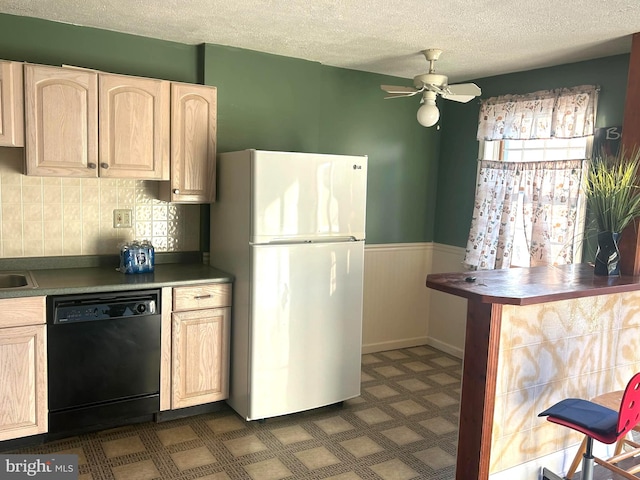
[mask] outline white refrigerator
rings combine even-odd
[[[219,154],[217,164],[217,200],[211,207],[211,234],[210,263],[234,275],[231,333],[230,396],[227,403],[246,420],[259,420],[337,403],[360,395],[363,273],[367,171],[367,157],[249,150]]]

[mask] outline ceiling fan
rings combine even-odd
[[[441,49],[427,49],[422,52],[429,63],[429,73],[414,76],[414,87],[410,87],[386,85],[381,85],[381,89],[388,93],[385,99],[411,96],[422,93],[421,107],[417,110],[417,121],[426,128],[436,124],[440,114],[435,102],[437,94],[446,99],[466,103],[481,94],[481,90],[475,83],[469,83],[449,85],[447,76],[435,73],[434,65],[442,53]]]

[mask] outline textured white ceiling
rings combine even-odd
[[[448,75],[450,82],[460,81],[630,52],[631,34],[640,31],[640,0],[632,0],[499,1],[493,0],[139,0],[0,0],[0,12],[34,17],[191,44],[209,43],[243,48],[315,61],[328,65],[410,78],[427,70],[427,63],[420,51],[429,48],[441,48],[444,52],[436,66],[436,72]]]

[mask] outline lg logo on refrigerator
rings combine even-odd
[[[354,164],[353,167],[354,170],[361,170],[362,168],[362,166],[360,165]]]

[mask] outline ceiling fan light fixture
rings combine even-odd
[[[417,112],[417,120],[422,126],[431,127],[439,121],[440,114],[435,101],[437,96],[460,103],[466,103],[476,97],[481,96],[482,90],[474,83],[457,84],[449,85],[447,75],[436,74],[434,66],[443,50],[437,49],[427,49],[422,52],[429,63],[429,72],[414,76],[414,87],[386,85],[381,85],[381,89],[387,93],[386,99],[409,97],[422,93],[421,105]]]
[[[417,112],[417,119],[420,124],[425,127],[430,127],[434,125],[438,122],[440,114],[437,106],[435,100],[435,92],[425,92],[423,97],[423,101],[420,107]]]

